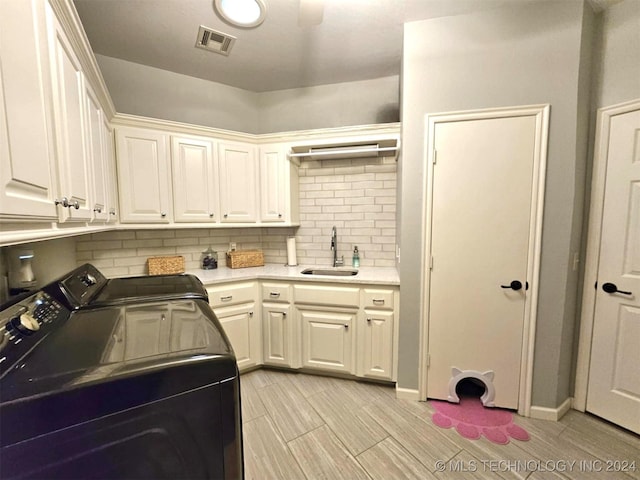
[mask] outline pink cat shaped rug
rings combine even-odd
[[[508,444],[510,438],[522,441],[529,441],[529,434],[521,427],[513,423],[513,414],[509,411],[496,408],[487,408],[483,406],[479,398],[471,397],[460,397],[460,403],[456,404],[443,401],[429,401],[435,410],[432,416],[433,424],[443,428],[455,428],[460,435],[466,438],[475,440],[483,436],[492,442],[498,444]]]

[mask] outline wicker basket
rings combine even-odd
[[[264,266],[264,256],[262,250],[237,250],[233,251],[227,252],[226,259],[226,263],[228,267],[233,269],[240,268],[260,266]]]
[[[185,260],[183,256],[160,256],[156,257],[148,257],[148,265],[149,275],[176,274],[185,272]]]

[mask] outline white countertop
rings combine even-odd
[[[301,271],[307,268],[313,268],[327,270],[334,270],[350,269],[350,267],[341,267],[335,268],[324,266],[302,265],[293,267],[276,264],[268,264],[261,267],[253,267],[234,269],[223,266],[213,270],[206,270],[198,269],[185,272],[197,276],[205,285],[244,280],[282,280],[335,283],[392,285],[399,286],[399,276],[395,267],[359,267],[357,275],[349,276],[315,275],[302,274]]]

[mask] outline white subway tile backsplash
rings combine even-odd
[[[93,262],[109,277],[147,274],[147,257],[163,255],[183,255],[187,269],[199,268],[201,254],[210,247],[218,253],[220,268],[224,268],[226,251],[230,242],[235,242],[238,249],[259,248],[263,250],[266,263],[286,263],[286,238],[291,235],[296,235],[298,263],[308,265],[330,265],[333,257],[330,247],[331,228],[336,225],[338,238],[338,256],[344,256],[346,265],[350,265],[353,248],[358,245],[361,266],[395,266],[397,173],[395,160],[388,158],[371,158],[337,161],[304,161],[299,170],[300,226],[296,228],[221,228],[151,229],[97,233],[78,238],[76,242],[77,263]]]

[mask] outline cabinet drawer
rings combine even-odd
[[[291,299],[290,290],[290,284],[270,283],[264,282],[261,288],[262,296],[262,300],[266,302],[284,302],[289,303]]]
[[[207,288],[210,305],[215,308],[217,307],[255,301],[257,300],[257,290],[255,282],[248,282],[246,283],[239,283],[216,286]]]
[[[294,298],[296,303],[302,303],[318,305],[340,306],[355,307],[359,307],[359,288],[318,285],[294,285]]]
[[[364,293],[363,304],[364,308],[376,308],[393,309],[394,307],[393,290],[389,289],[373,289],[365,288]]]

